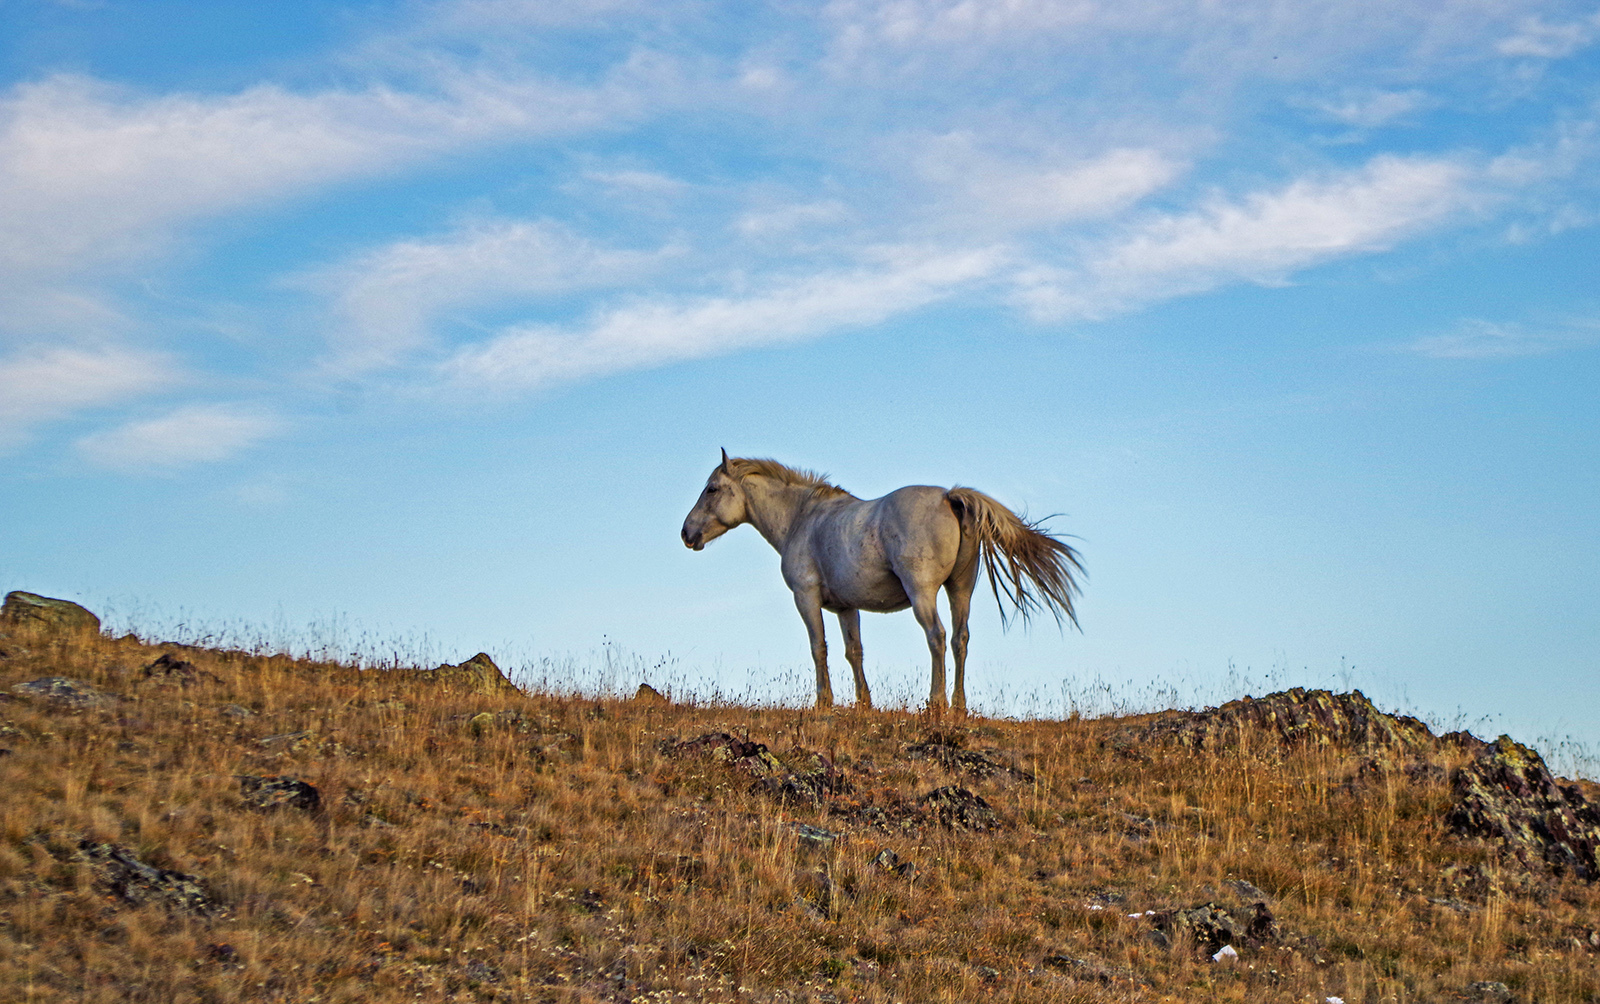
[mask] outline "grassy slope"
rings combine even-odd
[[[443,690],[410,676],[232,653],[180,653],[221,679],[185,689],[144,680],[142,670],[162,649],[97,639],[47,644],[0,662],[0,693],[40,676],[72,676],[125,698],[111,711],[65,711],[18,699],[1,703],[0,854],[0,1001],[935,1000],[1447,1000],[1475,980],[1504,980],[1525,1001],[1585,1001],[1600,995],[1590,936],[1600,914],[1597,888],[1499,870],[1489,849],[1453,840],[1441,825],[1451,794],[1440,778],[1360,768],[1361,757],[1330,751],[1214,755],[1144,747],[1145,759],[1109,754],[1100,741],[1119,722],[960,722],[968,747],[1007,750],[1036,780],[963,780],[901,753],[933,724],[915,714],[644,706],[543,695],[494,699]],[[1005,822],[994,834],[926,827],[890,832],[752,792],[744,775],[704,758],[664,756],[660,742],[720,730],[750,736],[786,759],[819,750],[845,769],[856,787],[834,807],[905,802],[938,786],[960,782],[989,800]],[[1241,877],[1270,893],[1283,938],[1219,965],[1189,945],[1157,946],[1142,911],[1233,901],[1225,882]],[[196,875],[222,910],[209,918],[120,901],[76,849],[83,838],[123,845],[147,863]],[[237,774],[294,775],[320,788],[322,810],[251,811],[242,804]],[[886,873],[871,862],[886,847],[919,868],[914,880]],[[802,843],[795,821],[844,833],[825,851]],[[482,711],[506,712],[488,729],[468,719]]]

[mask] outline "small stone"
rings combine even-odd
[[[992,984],[998,982],[1001,974],[998,970],[991,967],[981,965],[974,968],[976,973],[983,982]]]
[[[482,712],[472,717],[468,723],[469,729],[474,737],[481,737],[492,730],[496,721],[495,714],[488,712]]]
[[[1471,984],[1465,989],[1469,1000],[1483,1004],[1510,1004],[1515,999],[1509,987],[1505,983],[1496,981],[1480,981]]]
[[[902,861],[896,853],[892,850],[885,848],[874,857],[873,864],[882,872],[904,878],[913,878],[917,872],[917,868],[914,863],[907,861]]]
[[[250,808],[261,810],[273,810],[285,807],[314,811],[320,807],[320,793],[313,785],[291,777],[239,775],[238,778],[245,803]]]
[[[228,704],[221,709],[221,713],[229,717],[244,718],[253,717],[256,713],[250,709],[238,704]]]
[[[186,689],[199,684],[218,684],[222,682],[220,678],[214,674],[201,669],[191,662],[175,657],[171,652],[163,654],[144,668],[143,675],[147,681],[181,687]]]
[[[946,786],[934,790],[918,799],[918,803],[932,811],[937,820],[947,827],[974,830],[993,830],[999,826],[998,816],[985,800],[966,789],[955,786]]]
[[[803,823],[795,823],[794,826],[801,845],[817,849],[826,849],[831,847],[839,835],[819,827]]]

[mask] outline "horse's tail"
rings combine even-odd
[[[996,499],[973,489],[957,486],[947,491],[947,497],[961,523],[963,535],[975,538],[1004,622],[1008,620],[1002,593],[1025,623],[1041,607],[1049,610],[1060,624],[1064,617],[1078,627],[1073,600],[1080,591],[1077,578],[1086,575],[1076,551],[1057,537],[1043,530],[1039,522],[1026,521]]]

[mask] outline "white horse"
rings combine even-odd
[[[781,570],[807,628],[816,671],[818,707],[833,705],[822,610],[838,614],[860,707],[872,706],[863,668],[859,611],[892,612],[910,607],[925,632],[932,659],[931,707],[946,704],[945,653],[947,637],[935,604],[940,586],[946,590],[952,619],[954,667],[953,708],[965,712],[964,675],[969,633],[967,617],[982,558],[998,603],[1002,594],[1025,620],[1041,606],[1077,625],[1073,602],[1083,570],[1075,550],[989,496],[965,487],[906,486],[876,500],[861,500],[815,474],[764,459],[729,458],[724,450],[721,463],[712,473],[680,532],[685,545],[697,551],[738,524],[751,523],[781,555]]]

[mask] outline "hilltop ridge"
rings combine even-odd
[[[1436,736],[1421,722],[1381,711],[1360,694],[1295,689],[1201,711],[1077,721],[1004,721],[895,712],[674,704],[647,687],[635,701],[518,691],[482,653],[455,666],[378,671],[263,654],[108,638],[63,601],[12,593],[0,622],[0,1001],[865,1001],[1590,1001],[1600,996],[1596,786],[1553,777],[1536,752],[1506,737]]]

